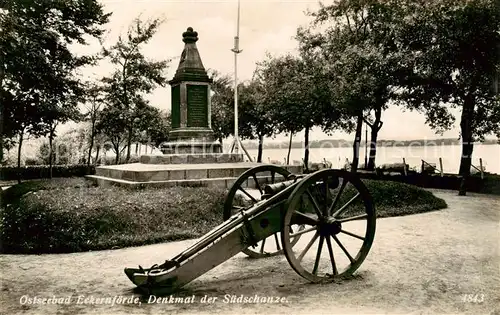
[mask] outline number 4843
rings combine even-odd
[[[463,294],[462,297],[462,302],[475,303],[481,303],[483,302],[485,297],[484,294]]]

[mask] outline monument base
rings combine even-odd
[[[159,165],[164,164],[196,164],[219,163],[238,163],[244,161],[243,154],[227,153],[204,153],[200,154],[176,154],[154,155],[141,155],[139,162],[143,164],[155,164]]]
[[[86,175],[85,177],[101,186],[105,186],[114,185],[133,188],[186,186],[195,187],[218,187],[227,189],[230,188],[240,175],[244,172],[256,166],[265,165],[260,163],[244,162],[236,163],[217,163],[195,164],[150,164],[136,163],[116,165],[102,166],[96,167],[96,175]],[[282,167],[294,174],[300,174],[302,171],[302,166],[296,166],[288,165]]]
[[[189,141],[198,140],[202,139],[206,141],[214,141],[215,137],[214,138],[214,133],[212,129],[207,127],[182,127],[180,128],[175,128],[169,133],[169,137],[171,141],[175,142],[176,141]]]
[[[222,145],[217,141],[213,141],[202,139],[193,139],[190,141],[185,141],[181,140],[163,143],[160,148],[163,154],[222,154]]]

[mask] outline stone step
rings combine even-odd
[[[249,169],[262,164],[241,162],[239,163],[219,163],[213,164],[209,163],[203,164],[149,164],[137,163],[118,165],[97,167],[95,175],[101,177],[142,183],[147,182],[181,181],[188,180],[214,179],[223,178],[236,178]],[[289,165],[283,167],[287,169],[292,173],[300,173],[302,170],[300,166]]]
[[[200,154],[177,154],[155,155],[142,155],[139,160],[140,163],[147,164],[198,164],[221,163],[232,163],[243,162],[243,154],[223,153],[202,153]]]
[[[178,186],[189,187],[217,187],[226,189],[230,189],[238,177],[215,178],[193,179],[176,180],[156,181],[139,182],[94,175],[86,175],[85,177],[95,183],[100,187],[104,187],[117,186],[131,188],[143,188],[147,187],[158,188],[166,188]],[[271,182],[271,176],[260,176],[256,179],[262,187],[265,184]],[[243,188],[257,188],[252,177],[240,186]],[[285,179],[277,175],[274,180],[276,183]]]
[[[159,188],[166,188],[178,186],[191,187],[211,187],[230,188],[236,179],[237,178],[211,178],[199,179],[177,180],[155,181],[151,181],[139,182],[94,175],[86,175],[85,177],[95,183],[100,187],[117,186],[131,188],[142,188],[146,187]]]

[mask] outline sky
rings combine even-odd
[[[106,12],[113,12],[107,27],[108,31],[105,37],[105,44],[109,46],[115,43],[120,34],[125,34],[130,23],[139,16],[143,19],[154,18],[161,18],[165,20],[152,40],[142,50],[146,57],[158,60],[173,59],[166,72],[168,79],[172,79],[179,62],[179,57],[183,49],[182,34],[189,26],[199,33],[197,45],[203,63],[206,69],[215,69],[223,74],[234,75],[234,55],[231,51],[236,33],[238,0],[207,1],[203,0],[102,0]],[[299,25],[307,25],[310,19],[304,12],[309,9],[313,10],[318,7],[316,0],[293,1],[261,0],[241,0],[240,17],[240,47],[242,51],[238,56],[238,81],[251,79],[256,63],[264,59],[267,52],[272,55],[295,54],[297,43],[293,38]],[[403,111],[397,107],[392,107],[383,113],[384,125],[379,134],[379,139],[395,139],[399,140],[412,139],[459,138],[458,123],[450,130],[439,136],[426,124],[424,116],[415,112]],[[152,105],[164,110],[170,110],[170,86],[157,88],[149,97]],[[334,138],[352,139],[352,135],[341,132],[336,132],[329,136],[318,130],[314,129],[311,134],[311,140]],[[108,74],[112,67],[103,63],[101,66],[86,70],[84,75],[98,77]],[[99,50],[99,44],[94,42],[88,47],[77,47],[74,51],[85,52],[95,52]],[[284,135],[279,135],[274,140],[283,141],[288,138]],[[303,133],[299,133],[295,139],[299,141],[303,139]]]

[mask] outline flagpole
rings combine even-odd
[[[236,35],[234,39],[234,47],[232,50],[234,53],[234,122],[235,120],[234,131],[235,153],[238,153],[239,149],[239,145],[238,122],[238,86],[237,63],[237,56],[242,50],[239,49],[239,37],[240,15],[240,0],[238,0],[237,22],[237,26]]]

